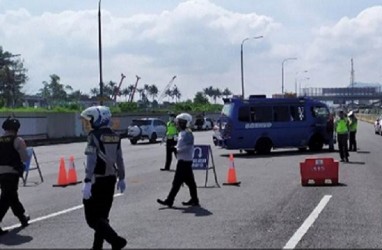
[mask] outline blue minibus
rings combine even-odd
[[[247,99],[236,97],[224,99],[224,105],[220,116],[214,129],[214,133],[213,138],[214,144],[227,149],[235,149],[244,150],[248,153],[268,154],[272,149],[281,148],[296,148],[303,150],[308,148],[312,151],[319,151],[323,149],[323,145],[328,143],[329,139],[329,135],[327,132],[327,123],[329,115],[329,110],[326,104],[319,101],[303,97],[299,98],[295,97],[287,98],[266,98],[264,94],[263,95],[251,96]]]

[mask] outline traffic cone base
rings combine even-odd
[[[66,187],[68,184],[67,179],[67,175],[65,166],[65,162],[63,157],[60,158],[59,170],[57,182],[57,184],[54,184],[53,187]]]

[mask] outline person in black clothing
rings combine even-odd
[[[25,214],[25,210],[18,196],[18,189],[19,179],[22,175],[24,168],[23,162],[26,162],[28,158],[27,149],[25,142],[22,138],[17,136],[18,131],[20,127],[20,123],[17,119],[8,117],[3,123],[2,126],[5,132],[0,138],[0,151],[1,155],[0,160],[0,187],[1,191],[0,202],[0,223],[10,207],[15,216],[20,220],[22,228],[29,225],[28,221],[31,220],[29,216]],[[8,232],[8,231],[0,228],[0,236]]]
[[[85,151],[86,159],[86,176],[82,191],[85,216],[88,226],[95,230],[93,245],[92,249],[102,249],[105,239],[112,247],[112,249],[122,249],[127,243],[126,239],[118,235],[109,224],[109,213],[111,209],[114,195],[115,184],[122,194],[126,187],[125,180],[125,169],[122,154],[120,137],[109,126],[111,119],[111,113],[108,107],[102,106],[93,106],[85,110],[80,114],[83,118],[89,121],[93,130],[89,132],[87,146]]]
[[[175,122],[174,123],[175,115],[176,114],[170,114],[169,116],[169,120],[166,125],[166,138],[165,136],[166,144],[166,160],[164,168],[161,168],[161,171],[169,171],[170,169],[171,164],[172,160],[172,154],[174,154],[176,158],[176,151],[175,147],[177,142],[176,141],[177,133],[178,133]]]
[[[192,120],[192,116],[187,113],[181,113],[175,119],[180,132],[179,131],[177,146],[176,144],[177,154],[177,158],[178,160],[176,170],[173,181],[171,190],[165,200],[157,199],[158,203],[165,206],[172,207],[176,196],[182,184],[185,183],[189,188],[191,199],[186,202],[182,202],[183,205],[188,206],[199,206],[199,201],[197,193],[197,188],[192,168],[193,155],[194,147],[194,138],[192,132],[189,128],[190,124]]]

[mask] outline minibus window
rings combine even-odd
[[[252,122],[272,122],[273,118],[272,107],[270,106],[254,106],[252,107],[251,108],[251,118],[253,118]]]
[[[222,107],[222,111],[221,113],[226,116],[228,117],[230,116],[232,111],[233,105],[234,104],[230,103],[228,104],[224,104],[223,109]]]
[[[250,122],[250,118],[249,113],[250,115],[250,110],[248,106],[243,106],[239,108],[238,116],[238,120],[242,122]]]
[[[277,122],[286,122],[291,121],[291,115],[290,117],[288,106],[275,106],[273,107],[274,117],[274,121]]]
[[[304,107],[302,106],[290,106],[290,108],[291,120],[296,121],[304,121],[305,119],[304,111]]]

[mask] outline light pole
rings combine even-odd
[[[303,70],[305,71],[296,72],[295,79],[295,92],[296,96],[298,96],[297,89],[297,87],[298,77],[300,73],[308,73],[308,70]],[[299,94],[301,94],[300,92]]]
[[[243,48],[244,42],[250,39],[259,39],[264,37],[262,36],[259,36],[255,37],[248,37],[242,40],[241,45],[241,76],[242,92],[242,97],[244,100],[244,80],[243,59]]]
[[[284,63],[289,60],[297,60],[297,58],[293,57],[295,58],[287,58],[282,61],[282,94],[284,94]]]

